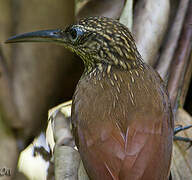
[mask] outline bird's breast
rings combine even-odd
[[[80,152],[85,165],[88,170],[93,176],[97,176],[96,171],[106,174],[107,172],[106,178],[111,173],[105,169],[110,169],[115,175],[119,173],[121,165],[128,155],[134,159],[126,159],[131,169],[134,161],[138,153],[141,153],[142,147],[147,143],[149,143],[147,139],[151,138],[152,143],[148,146],[157,149],[161,146],[162,137],[169,139],[171,145],[172,137],[172,126],[170,118],[171,110],[170,112],[168,97],[159,77],[154,73],[148,72],[148,69],[136,69],[129,71],[120,71],[117,69],[110,69],[110,71],[105,73],[99,72],[83,78],[79,82],[73,99],[72,116],[73,129]],[[171,152],[171,148],[166,144],[166,151]],[[97,170],[92,171],[93,166],[98,166]],[[108,162],[113,162],[114,166]]]
[[[120,71],[117,69],[110,69],[110,71],[102,72],[94,72],[90,75],[80,80],[74,95],[72,113],[72,120],[74,125],[81,127],[82,130],[86,129],[97,138],[103,138],[107,131],[104,125],[109,123],[119,127],[121,132],[124,137],[126,136],[127,128],[131,123],[135,122],[135,123],[139,122],[141,127],[141,131],[145,131],[145,126],[147,131],[153,132],[161,134],[165,126],[168,127],[170,122],[167,118],[170,114],[169,104],[167,95],[159,77],[149,72],[148,69],[136,69],[128,71]],[[162,119],[167,119],[165,124],[161,123]]]

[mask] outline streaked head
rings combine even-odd
[[[94,66],[99,63],[103,63],[108,64],[121,66],[122,63],[126,69],[126,64],[137,59],[139,55],[136,48],[134,41],[128,29],[117,21],[109,18],[101,17],[91,17],[80,20],[77,24],[72,25],[68,27],[64,30],[60,29],[54,30],[47,30],[32,32],[14,36],[8,39],[5,43],[30,42],[54,42],[63,45],[67,48],[76,53],[81,57],[85,64],[85,66]]]

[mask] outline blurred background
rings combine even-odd
[[[77,83],[83,71],[83,65],[80,59],[75,55],[61,47],[53,44],[37,43],[17,44],[7,45],[3,42],[10,36],[21,33],[45,29],[64,28],[76,21],[80,18],[90,16],[104,16],[117,19],[128,27],[133,34],[140,52],[144,60],[156,69],[167,83],[168,88],[176,120],[176,125],[190,125],[192,122],[192,85],[191,81],[192,63],[191,51],[192,43],[192,2],[188,0],[93,0],[32,0],[28,1],[24,0],[1,0],[0,3],[0,143],[0,173],[3,168],[11,169],[11,176],[7,175],[0,176],[0,179],[54,179],[53,169],[54,165],[51,161],[52,155],[50,148],[46,141],[45,132],[48,120],[48,110],[59,104],[71,99]],[[192,151],[188,143],[182,142],[175,142],[174,146],[172,170],[174,179],[191,179],[192,175]],[[192,138],[192,130],[181,132],[180,136]],[[20,156],[21,152],[26,149],[24,153]]]

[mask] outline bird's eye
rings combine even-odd
[[[81,40],[84,33],[84,32],[81,28],[77,27],[73,27],[68,30],[70,37],[71,41],[75,44],[76,43],[80,43],[80,39]]]
[[[73,40],[76,40],[78,36],[77,30],[73,28],[72,29],[71,28],[69,32],[71,36],[72,41]]]

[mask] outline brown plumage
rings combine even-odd
[[[169,176],[172,149],[173,121],[172,113],[166,89],[163,82],[157,73],[148,65],[144,63],[136,48],[133,38],[127,28],[118,22],[109,18],[99,17],[91,17],[79,21],[77,24],[70,26],[64,30],[57,30],[41,31],[19,35],[9,39],[7,42],[40,41],[49,41],[61,43],[67,48],[77,53],[83,59],[85,66],[85,70],[78,84],[73,97],[72,114],[72,120],[74,136],[85,167],[91,180],[167,180]]]

